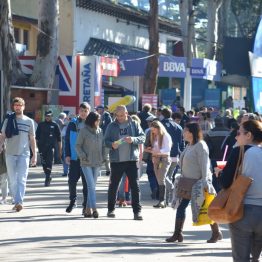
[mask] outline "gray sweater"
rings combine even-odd
[[[246,176],[252,177],[254,180],[247,192],[244,200],[244,204],[248,204],[262,206],[262,174],[261,170],[262,164],[262,148],[258,146],[253,146],[246,150],[246,151],[244,155],[242,174]]]
[[[104,154],[103,137],[103,133],[101,128],[95,129],[88,126],[83,127],[85,128],[80,129],[79,135],[78,135],[76,143],[76,150],[78,157],[79,157],[81,166],[97,167],[101,166],[104,160]]]
[[[202,140],[197,143],[193,145],[187,145],[185,149],[182,153],[180,159],[180,164],[183,176],[189,178],[199,179],[203,179],[203,181],[212,177],[212,174],[210,170],[210,163],[208,146],[204,140]]]

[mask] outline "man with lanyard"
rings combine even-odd
[[[54,155],[53,151],[57,142],[58,146],[59,156],[61,159],[62,152],[61,133],[58,124],[53,121],[52,120],[52,111],[50,111],[50,110],[45,112],[45,121],[40,122],[36,130],[36,138],[37,144],[41,159],[41,163],[45,174],[45,181],[44,185],[47,187],[50,186],[50,183],[52,179],[51,175]]]
[[[36,146],[34,125],[33,120],[23,114],[25,107],[25,101],[19,97],[15,97],[12,103],[14,110],[14,119],[12,119],[11,126],[8,119],[5,119],[1,130],[0,139],[0,154],[3,147],[3,145],[6,140],[6,162],[8,175],[10,180],[10,184],[11,192],[15,205],[13,208],[17,213],[23,209],[23,201],[25,193],[30,157],[30,146],[32,150],[31,164],[34,165],[36,164]],[[16,123],[14,127],[12,123]]]
[[[66,212],[69,213],[77,206],[76,199],[77,201],[77,182],[81,176],[83,187],[83,213],[85,209],[87,201],[87,185],[80,165],[80,161],[75,150],[75,146],[79,130],[85,126],[85,121],[90,111],[90,105],[86,102],[82,102],[79,107],[79,115],[71,120],[71,121],[68,125],[66,132],[65,141],[65,156],[66,162],[69,166],[68,180],[69,190],[69,196],[70,202],[67,208],[66,207]]]

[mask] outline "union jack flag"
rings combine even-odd
[[[76,94],[76,82],[75,75],[76,77],[75,71],[76,73],[76,57],[62,55],[58,57],[58,69],[59,81],[59,85],[60,93],[59,91],[60,96],[75,96]]]

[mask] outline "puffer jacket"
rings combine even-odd
[[[80,165],[82,166],[97,167],[101,166],[104,160],[104,155],[103,136],[103,132],[101,128],[95,129],[88,126],[85,127],[81,129],[80,129],[79,133],[77,137],[75,148],[78,156],[80,160]]]

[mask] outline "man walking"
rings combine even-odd
[[[122,105],[117,107],[115,113],[116,119],[108,125],[105,135],[105,143],[106,147],[110,148],[110,153],[111,173],[108,194],[108,211],[107,216],[113,218],[115,217],[114,208],[115,210],[116,195],[119,185],[119,183],[124,173],[127,175],[131,190],[132,198],[132,206],[135,220],[142,220],[140,200],[140,192],[138,180],[138,171],[136,163],[139,158],[139,144],[143,144],[145,141],[145,135],[139,124],[128,116],[128,112],[125,106]]]
[[[53,158],[54,154],[53,151],[57,142],[58,147],[59,155],[61,159],[62,153],[61,132],[59,127],[58,124],[53,121],[52,120],[52,111],[46,111],[45,114],[45,121],[39,123],[36,132],[36,138],[37,144],[41,159],[41,163],[45,174],[45,181],[44,185],[47,187],[50,186],[50,183],[52,179],[51,175],[53,162]]]
[[[90,105],[86,102],[82,102],[79,107],[79,115],[71,120],[71,121],[68,125],[66,132],[65,141],[65,158],[66,162],[69,166],[68,180],[69,190],[69,196],[70,202],[67,208],[66,207],[66,212],[69,213],[77,206],[76,199],[77,201],[77,182],[81,176],[83,187],[83,212],[85,211],[87,200],[87,186],[84,175],[81,168],[79,159],[76,152],[75,148],[77,137],[79,133],[79,130],[85,126],[85,121],[90,111]]]
[[[0,138],[0,151],[1,153],[4,141],[6,141],[6,160],[7,170],[10,182],[11,193],[13,197],[15,205],[12,209],[18,212],[23,209],[23,201],[25,193],[27,180],[30,157],[30,146],[32,150],[31,164],[34,165],[36,164],[36,146],[34,125],[33,120],[23,114],[25,107],[25,101],[19,97],[14,97],[12,104],[14,111],[4,122],[2,128]]]

